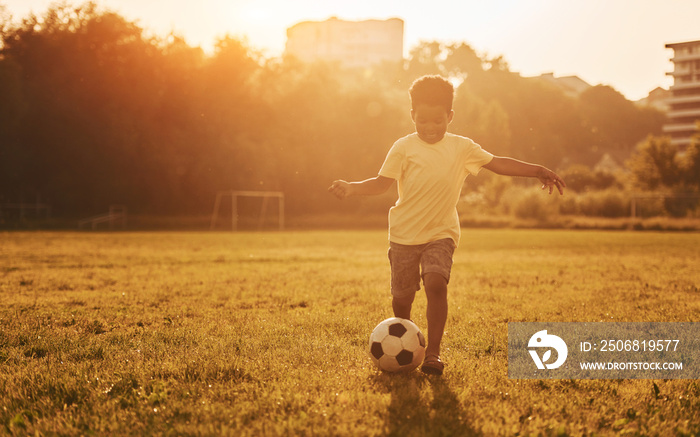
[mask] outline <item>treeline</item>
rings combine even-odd
[[[54,214],[72,216],[101,212],[110,204],[126,204],[132,212],[148,214],[204,214],[210,212],[216,191],[229,189],[285,191],[288,214],[312,214],[329,209],[326,187],[335,178],[358,179],[375,175],[394,140],[412,131],[407,90],[411,82],[422,74],[440,73],[453,79],[458,86],[452,132],[472,137],[491,152],[538,162],[560,171],[575,165],[593,166],[606,152],[622,163],[647,136],[660,134],[664,116],[656,110],[638,107],[609,86],[594,86],[574,99],[546,81],[523,77],[509,70],[506,60],[476,53],[468,44],[423,43],[413,49],[403,65],[383,65],[371,70],[348,71],[330,63],[304,64],[290,58],[266,58],[244,42],[227,36],[218,40],[211,55],[175,36],[153,37],[119,15],[89,3],[79,6],[52,6],[42,17],[30,16],[17,23],[0,10],[0,203],[34,198],[36,194],[53,206]],[[348,202],[331,202],[335,211],[353,208]]]

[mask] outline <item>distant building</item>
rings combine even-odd
[[[301,22],[287,29],[287,39],[285,53],[296,57],[305,62],[313,62],[318,60],[337,61],[345,68],[369,67],[386,61],[391,62],[403,62],[403,32],[404,24],[403,20],[396,18],[384,20],[346,21],[334,17],[325,21],[319,22]]]
[[[668,105],[671,92],[661,87],[658,87],[653,90],[649,92],[648,96],[637,101],[635,103],[641,106],[646,106],[654,108],[662,112],[667,113],[669,109]]]
[[[615,173],[620,170],[621,167],[617,161],[608,153],[604,153],[598,163],[594,165],[593,169],[595,172],[608,173]]]
[[[567,95],[571,97],[577,97],[592,86],[577,76],[571,76],[555,77],[553,73],[545,73],[541,75],[533,77],[534,79],[538,79],[554,85],[562,90]]]
[[[700,119],[700,41],[685,42],[665,44],[665,47],[675,50],[672,60],[674,67],[673,72],[668,74],[673,76],[674,82],[670,89],[671,95],[667,102],[669,107],[667,124],[663,126],[663,131],[671,137],[672,144],[685,148],[691,143],[691,136],[698,134],[697,123]]]

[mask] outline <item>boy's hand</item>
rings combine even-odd
[[[554,186],[556,187],[561,195],[563,195],[566,184],[557,174],[550,170],[544,167],[540,167],[537,173],[537,177],[543,184],[542,188],[543,190],[547,188],[549,189],[549,194],[552,194]]]
[[[351,188],[349,183],[343,180],[335,180],[328,189],[329,192],[334,195],[340,199],[344,199],[346,197],[350,195]]]

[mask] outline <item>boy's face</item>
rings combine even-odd
[[[420,104],[411,110],[411,116],[416,128],[416,131],[420,139],[430,144],[434,144],[442,140],[447,130],[447,127],[452,120],[454,115],[453,110],[447,111],[443,106],[437,105],[432,105]]]

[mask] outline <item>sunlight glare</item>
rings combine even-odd
[[[244,19],[249,22],[260,22],[270,18],[270,15],[264,8],[251,4],[243,8],[241,14]]]

